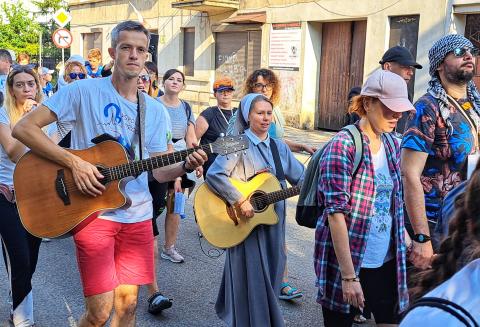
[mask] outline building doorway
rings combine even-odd
[[[363,79],[366,33],[367,21],[351,21],[349,22],[324,23],[322,27],[322,47],[320,69],[320,80],[319,105],[317,119],[317,128],[321,129],[338,130],[344,126],[345,116],[347,109],[347,98],[350,88],[362,85]]]

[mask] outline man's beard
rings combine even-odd
[[[459,68],[460,69],[458,69],[454,71],[450,71],[446,70],[445,72],[445,76],[448,81],[449,82],[453,84],[460,85],[464,85],[471,81],[473,78],[474,74],[474,70],[470,71],[465,71]]]

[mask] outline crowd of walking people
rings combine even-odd
[[[462,287],[447,293],[444,285],[462,282],[477,286],[480,272],[480,210],[478,199],[480,188],[480,163],[476,164],[480,126],[480,95],[473,81],[478,51],[469,40],[460,35],[447,35],[435,42],[428,54],[430,80],[425,94],[412,104],[407,85],[413,78],[415,69],[422,69],[405,47],[396,46],[386,51],[377,70],[350,92],[346,125],[321,149],[285,138],[285,120],[280,109],[282,82],[273,70],[263,68],[251,72],[243,85],[237,85],[226,75],[214,80],[212,91],[216,104],[204,109],[197,118],[191,105],[181,97],[186,85],[184,72],[174,68],[160,74],[155,63],[147,61],[150,34],[141,23],[126,21],[117,25],[111,32],[110,62],[103,65],[100,49],[90,49],[87,58],[73,54],[60,69],[55,88],[51,80],[55,70],[30,64],[28,56],[21,54],[14,59],[9,51],[0,48],[0,233],[7,272],[2,279],[9,282],[12,324],[16,327],[34,326],[32,284],[42,239],[29,233],[22,224],[17,208],[13,178],[16,162],[29,150],[70,170],[76,190],[87,197],[100,197],[106,190],[104,171],[67,149],[81,150],[94,146],[94,138],[106,134],[123,146],[130,160],[138,160],[190,149],[184,161],[142,173],[127,183],[124,189],[131,205],[103,212],[73,236],[85,301],[85,311],[78,326],[134,326],[137,306],[143,307],[154,316],[173,306],[172,300],[162,292],[156,273],[160,258],[180,265],[186,258],[177,249],[179,225],[184,212],[177,208],[202,178],[211,190],[223,199],[240,220],[255,219],[256,207],[232,183],[232,179],[247,182],[260,173],[269,172],[279,180],[281,187],[310,185],[318,203],[312,265],[316,275],[317,301],[321,306],[324,325],[335,327],[362,323],[372,314],[376,325],[437,326],[439,321],[451,321],[450,327],[468,318],[480,323],[480,313],[472,304],[479,297],[472,291],[466,299]],[[280,222],[273,225],[258,225],[241,243],[226,250],[224,269],[215,306],[217,316],[229,326],[285,326],[279,300],[294,301],[304,293],[289,281],[287,268],[286,205],[284,199],[273,205]],[[208,154],[198,146],[208,144],[226,136],[244,135],[249,148],[236,156]],[[306,167],[294,157],[293,152],[304,152],[318,158],[316,166]],[[136,305],[140,285],[147,285],[148,302]],[[157,218],[165,211],[165,229],[162,236],[157,226]],[[463,306],[458,322],[450,311]],[[242,89],[237,109],[233,97],[235,91]],[[445,213],[450,201],[453,213]],[[309,169],[317,172],[313,181]]]

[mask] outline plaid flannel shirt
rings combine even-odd
[[[317,277],[316,284],[318,288],[317,302],[328,309],[345,313],[349,313],[350,307],[343,299],[340,267],[336,257],[328,224],[328,215],[339,212],[344,213],[349,237],[350,249],[354,268],[357,275],[359,274],[368,238],[374,206],[375,189],[374,170],[371,153],[368,144],[368,138],[363,132],[364,155],[355,178],[352,180],[355,147],[351,135],[346,131],[340,131],[327,145],[319,164],[320,174],[318,188],[318,198],[319,204],[324,204],[325,208],[322,216],[318,219],[315,238],[314,264]],[[404,229],[403,199],[399,161],[400,157],[400,148],[397,140],[395,140],[395,149],[391,148],[384,135],[382,141],[385,147],[390,172],[394,185],[391,210],[393,221],[394,246],[396,253],[399,309],[400,313],[408,307],[408,293],[406,281],[406,249]]]

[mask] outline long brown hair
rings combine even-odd
[[[37,89],[34,100],[38,103],[42,102],[43,98],[43,93],[42,88],[40,84],[38,75],[30,66],[26,65],[18,65],[13,67],[13,68],[8,75],[6,82],[5,102],[4,104],[11,123],[14,124],[22,117],[24,113],[18,110],[16,101],[15,97],[13,93],[13,88],[14,78],[17,74],[24,73],[31,75],[34,78]]]
[[[258,77],[261,76],[266,80],[273,85],[272,95],[270,100],[276,107],[280,102],[281,85],[280,81],[276,75],[272,70],[263,68],[255,71],[249,75],[244,85],[244,95],[251,93],[256,93],[253,89]]]
[[[459,195],[456,200],[455,205],[455,214],[453,219],[449,225],[449,234],[441,244],[438,253],[434,258],[431,268],[416,274],[413,279],[414,285],[410,292],[413,300],[422,296],[452,276],[466,264],[480,257],[480,202],[477,195],[480,194],[480,161],[476,167],[468,183],[465,193]]]

